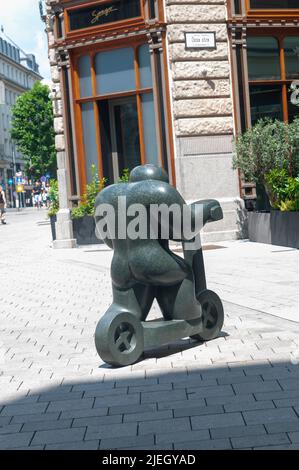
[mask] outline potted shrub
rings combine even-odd
[[[103,242],[96,237],[95,230],[96,227],[94,217],[96,195],[104,188],[106,181],[105,177],[99,180],[95,165],[92,165],[91,169],[92,171],[92,179],[90,183],[86,185],[86,189],[78,207],[72,208],[72,216],[74,237],[79,245],[97,244]]]
[[[252,128],[236,139],[236,152],[233,162],[234,168],[238,168],[244,175],[247,180],[254,181],[263,187],[269,199],[270,205],[270,211],[257,211],[248,213],[248,231],[250,240],[264,243],[299,248],[299,118],[290,124],[276,120],[262,119]]]
[[[52,235],[52,239],[55,240],[56,238],[56,231],[55,224],[57,219],[56,215],[59,209],[59,199],[58,184],[57,180],[50,180],[50,185],[49,194],[50,204],[48,212],[48,217],[50,218],[50,222]]]

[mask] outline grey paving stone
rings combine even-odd
[[[26,405],[22,404],[21,405],[15,404],[4,406],[3,410],[1,412],[1,416],[11,416],[29,414],[38,414],[43,413],[47,409],[48,403],[38,403],[34,404],[30,404]]]
[[[189,442],[174,444],[174,448],[178,450],[186,450],[184,449],[191,450],[224,450],[231,449],[231,444],[229,440],[230,439],[216,439],[212,440],[209,440],[194,442],[195,441]]]
[[[197,429],[203,429],[223,427],[232,426],[237,426],[245,424],[241,414],[242,413],[225,413],[223,414],[216,414],[212,415],[200,416],[191,417],[192,429],[196,430]]]
[[[219,405],[216,405],[212,406],[192,406],[194,407],[189,406],[184,408],[174,409],[174,417],[194,416],[209,415],[213,414],[222,413],[224,412],[223,406]]]
[[[261,447],[254,447],[253,450],[265,450],[269,451],[278,450],[297,450],[299,449],[299,445],[297,444],[286,444],[282,445],[278,445]]]
[[[158,409],[156,404],[146,404],[138,405],[140,404],[135,404],[133,405],[123,405],[113,406],[109,407],[109,415],[119,414],[123,414],[149,412],[154,412]]]
[[[222,397],[235,395],[231,385],[219,385],[216,387],[205,387],[198,389],[193,388],[188,390],[188,398],[191,399],[205,398],[212,397],[220,396]]]
[[[129,386],[129,393],[150,392],[148,393],[152,392],[169,391],[173,389],[172,385],[171,383],[168,383],[164,384],[147,385],[133,386]]]
[[[155,442],[154,441],[154,435],[152,434],[141,436],[133,436],[129,437],[125,436],[120,439],[103,438],[100,442],[100,449],[125,449],[137,446],[141,446],[140,448],[147,446],[154,446]]]
[[[0,435],[3,434],[9,434],[16,433],[20,431],[22,427],[22,424],[12,424],[8,425],[0,427]]]
[[[11,416],[0,416],[0,427],[5,426],[10,423],[10,422],[12,418]]]
[[[52,392],[54,393],[49,393],[41,394],[38,399],[38,402],[46,402],[57,401],[57,400],[61,401],[66,400],[81,399],[83,394],[83,392],[64,392],[58,393]]]
[[[84,392],[84,398],[95,397],[111,397],[124,396],[126,395],[128,391],[128,387],[124,388],[112,389],[106,389],[102,390],[100,389],[96,389],[88,390]]]
[[[299,378],[290,378],[288,379],[279,379],[279,382],[283,390],[298,390],[299,388]]]
[[[270,373],[270,370],[272,373],[272,369],[274,369],[270,363],[266,363],[268,364],[263,364],[262,366],[258,366],[255,364],[244,366],[243,365],[243,370],[245,374],[245,375],[250,376],[255,375],[253,376],[260,375]]]
[[[253,402],[237,403],[224,405],[224,408],[225,412],[244,411],[254,410],[258,410],[269,409],[274,408],[274,405],[272,401],[268,400],[269,401],[259,401]]]
[[[250,403],[255,402],[255,399],[253,394],[236,395],[232,394],[234,395],[224,396],[220,396],[206,397],[206,403],[209,405],[225,405],[237,403]]]
[[[25,423],[22,428],[22,432],[27,431],[37,431],[57,429],[66,429],[71,427],[72,421],[72,420],[68,419],[70,420],[61,420],[49,421],[29,422]]]
[[[101,426],[88,426],[85,438],[85,440],[103,439],[108,437],[111,438],[117,437],[121,438],[124,436],[137,436],[137,423],[126,423],[124,424],[112,424]]]
[[[132,387],[137,386],[135,387],[142,386],[153,386],[158,384],[158,380],[159,379],[146,377],[147,378],[143,378],[133,379],[135,378],[119,381],[121,382],[116,382],[116,388],[121,387],[127,386],[128,387]]]
[[[149,446],[143,445],[145,446],[129,447],[125,449],[132,451],[137,450],[150,450],[155,451],[168,450],[172,450],[173,448],[171,444],[165,444],[161,445],[161,443],[159,446],[155,445]]]
[[[89,409],[92,408],[95,399],[89,398],[86,399],[81,399],[65,401],[65,400],[61,401],[57,400],[58,401],[52,401],[49,405],[48,409],[46,410],[49,412],[73,410],[79,409],[77,410],[83,410],[81,409],[85,408]]]
[[[262,382],[262,378],[259,376],[248,376],[242,375],[240,376],[229,376],[217,378],[217,383],[220,385],[233,384],[257,382]]]
[[[278,420],[278,418],[277,417],[277,422],[269,423],[265,424],[265,427],[268,433],[273,434],[282,432],[286,432],[299,431],[299,419],[296,421],[288,421]]]
[[[176,391],[176,389],[181,389],[193,387],[193,388],[200,387],[198,388],[205,387],[217,386],[217,382],[216,378],[204,379],[200,377],[197,378],[193,376],[189,376],[191,377],[187,380],[176,382],[173,383],[173,387]]]
[[[208,440],[210,436],[208,430],[201,430],[199,431],[184,431],[183,433],[175,432],[170,432],[163,434],[157,434],[156,437],[156,444],[158,445],[160,444],[175,443],[190,441],[190,448],[192,447],[192,443],[193,441],[197,441]]]
[[[96,416],[83,417],[74,419],[72,426],[73,427],[81,427],[97,425],[101,426],[107,424],[112,424],[121,423],[122,421],[122,415],[115,415],[111,416]]]
[[[233,448],[237,449],[247,447],[245,448],[251,447],[249,448],[256,447],[260,447],[268,445],[278,445],[289,444],[290,442],[286,434],[281,433],[279,434],[265,435],[249,436],[236,438],[232,438],[231,440]]]
[[[44,444],[48,445],[49,444],[59,444],[77,442],[83,440],[86,429],[84,428],[71,428],[69,429],[58,429],[42,431],[38,431],[36,432],[32,441],[32,445]]]
[[[290,439],[292,443],[299,443],[299,431],[297,432],[292,432],[288,433],[289,439]]]
[[[184,408],[198,406],[206,406],[206,402],[203,398],[199,398],[196,402],[194,400],[190,400],[184,399],[186,400],[180,400],[172,402],[159,402],[157,405],[159,410],[167,410]]]
[[[191,431],[190,422],[188,418],[174,418],[172,419],[156,420],[144,422],[139,423],[138,430],[138,434],[141,435],[153,433],[159,434],[163,433],[167,433],[175,431],[178,432],[187,431]]]
[[[18,433],[12,434],[0,435],[0,449],[4,450],[7,449],[16,449],[20,447],[24,447],[29,446],[30,443],[34,434],[33,432],[29,432],[25,433]]]
[[[266,393],[254,393],[255,398],[258,400],[267,400],[271,399],[272,400],[279,399],[298,398],[299,398],[299,390],[291,390],[285,391],[281,390],[280,392],[270,391]]]
[[[252,436],[266,434],[265,426],[261,425],[255,425],[247,426],[244,424],[240,426],[230,426],[210,429],[211,436],[213,439],[218,438],[230,438],[235,437]]]
[[[273,422],[282,421],[280,422],[287,421],[297,421],[298,417],[295,412],[292,408],[280,408],[278,409],[249,411],[244,412],[243,414],[246,424],[265,424]]]
[[[299,397],[294,397],[296,398],[289,398],[283,399],[273,400],[274,403],[277,408],[282,407],[288,407],[290,406],[295,407],[299,406]]]
[[[97,382],[87,383],[85,382],[81,384],[74,384],[72,387],[72,392],[82,392],[94,390],[110,390],[115,388],[115,382],[113,381],[104,383],[99,381]]]
[[[45,450],[79,450],[77,451],[84,450],[97,450],[99,446],[99,440],[93,440],[91,441],[81,441],[68,443],[58,444],[50,444],[45,446]]]
[[[140,422],[159,419],[163,419],[172,418],[173,416],[172,411],[170,410],[166,410],[162,411],[158,411],[154,412],[152,411],[143,413],[139,413],[124,415],[123,422],[132,422],[137,421],[135,422]]]
[[[66,419],[72,419],[88,417],[95,417],[106,416],[108,413],[108,407],[104,408],[88,408],[80,410],[81,409],[79,409],[64,411],[59,415],[59,419],[63,420]]]
[[[40,422],[50,421],[54,421],[58,420],[59,416],[59,412],[53,412],[51,413],[40,413],[32,414],[26,415],[28,414],[18,415],[13,417],[11,423],[26,423],[35,422],[42,421]]]
[[[140,394],[138,393],[139,394],[122,395],[114,396],[99,397],[95,399],[95,401],[94,408],[101,407],[111,407],[119,405],[129,405],[140,404]]]
[[[167,401],[183,400],[187,398],[185,390],[175,390],[170,391],[160,392],[145,393],[141,393],[141,403],[153,403]]]
[[[274,391],[281,391],[281,387],[277,381],[269,381],[265,382],[251,382],[234,384],[232,385],[237,395],[238,394],[243,394],[263,392]]]

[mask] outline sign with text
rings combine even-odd
[[[186,49],[216,49],[216,36],[215,32],[190,32],[186,33],[185,34],[185,41]]]
[[[96,4],[83,8],[71,10],[68,11],[69,23],[70,31],[92,27],[120,21],[141,16],[140,0],[115,0],[106,3]]]

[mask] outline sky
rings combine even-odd
[[[40,67],[40,74],[45,78],[44,82],[50,84],[50,71],[48,59],[47,44],[47,39],[45,31],[45,25],[41,20],[39,10],[39,0],[0,0],[0,25],[3,25],[5,33],[10,38],[22,49],[26,52],[35,54],[38,63]]]

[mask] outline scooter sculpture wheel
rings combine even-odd
[[[104,362],[114,366],[126,366],[135,363],[143,353],[144,349],[144,340],[143,329],[141,323],[132,313],[124,311],[109,310],[98,323],[95,334],[95,342],[98,353]]]
[[[200,341],[208,341],[214,339],[219,336],[219,334],[223,326],[224,320],[224,312],[222,303],[218,295],[214,292],[209,290],[205,290],[198,295],[197,299],[201,305],[202,309],[202,332],[198,334],[191,336],[191,338]]]

